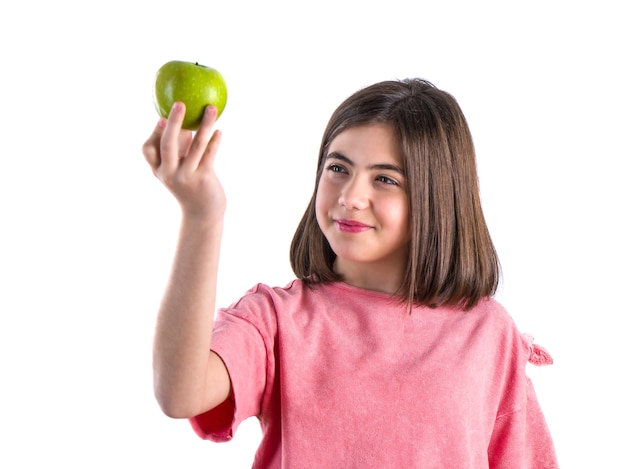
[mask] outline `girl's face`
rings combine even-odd
[[[336,272],[342,275],[347,283],[364,288],[393,293],[400,287],[406,266],[410,236],[407,192],[406,188],[407,180],[400,151],[392,128],[386,124],[371,124],[347,129],[336,136],[330,145],[318,187],[316,201],[316,215],[318,224],[337,257],[334,268]]]

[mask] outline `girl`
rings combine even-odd
[[[161,119],[142,151],[156,175],[179,201],[182,211],[179,242],[170,279],[158,317],[154,349],[155,394],[164,412],[171,417],[189,418],[198,436],[215,441],[229,440],[242,420],[255,415],[264,433],[253,468],[557,468],[551,437],[525,369],[526,361],[549,362],[551,358],[518,332],[509,314],[492,298],[499,280],[499,264],[480,206],[474,149],[467,123],[454,97],[426,81],[413,79],[378,83],[356,92],[338,107],[328,123],[320,148],[314,193],[292,241],[290,261],[297,278],[282,289],[258,284],[230,307],[220,310],[214,323],[216,279],[226,199],[213,165],[222,133],[211,130],[216,118],[216,108],[208,107],[196,136],[180,129],[185,105],[176,103],[168,120]]]

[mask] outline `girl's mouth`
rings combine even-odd
[[[362,223],[355,220],[337,219],[335,223],[337,227],[341,232],[352,233],[360,233],[368,230],[372,228],[371,226]]]

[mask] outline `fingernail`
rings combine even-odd
[[[177,112],[181,109],[182,105],[182,103],[178,101],[177,101],[173,103],[171,110],[173,112]]]

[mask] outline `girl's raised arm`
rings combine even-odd
[[[143,153],[154,173],[178,200],[182,214],[178,243],[170,277],[158,315],[154,341],[153,364],[155,396],[164,413],[174,418],[189,418],[215,407],[226,399],[230,391],[230,380],[224,364],[216,354],[210,351],[215,305],[217,273],[226,199],[223,189],[214,171],[214,161],[221,137],[220,130],[212,131],[217,112],[213,105],[206,108],[202,123],[195,135],[181,128],[185,110],[183,103],[175,103],[167,120],[161,119],[152,134],[143,146]]]

